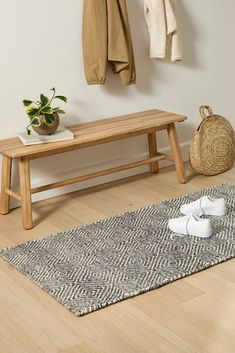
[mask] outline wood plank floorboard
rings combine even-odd
[[[7,263],[1,259],[0,264],[0,353],[235,353],[235,263],[234,259],[163,287],[79,318],[71,313],[54,299]],[[21,228],[20,209],[15,209],[8,215],[0,217],[0,246],[3,247],[17,244],[65,229],[71,228],[168,199],[209,186],[225,182],[235,184],[235,167],[224,174],[212,177],[195,175],[187,164],[186,166],[189,183],[179,184],[173,167],[161,168],[159,174],[147,173],[115,182],[34,203],[33,210],[36,225],[34,229],[26,231]]]

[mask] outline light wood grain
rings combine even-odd
[[[20,193],[16,192],[14,192],[14,191],[10,189],[6,189],[7,196],[8,194],[9,196],[14,198],[19,201],[21,201],[21,197]]]
[[[30,172],[29,160],[26,158],[21,158],[19,161],[19,165],[20,187],[21,198],[22,216],[22,221],[24,229],[31,229],[33,225],[32,216],[32,208],[31,193]]]
[[[9,212],[9,196],[13,197],[22,203],[22,222],[25,229],[31,229],[33,225],[32,216],[31,194],[73,184],[93,178],[106,175],[148,164],[150,164],[152,173],[157,173],[159,169],[158,161],[163,160],[172,160],[172,156],[164,154],[157,153],[156,131],[167,130],[172,149],[172,151],[179,181],[183,183],[186,182],[186,178],[177,135],[175,128],[175,123],[184,121],[187,117],[158,110],[151,110],[132,114],[71,126],[70,129],[74,134],[74,139],[55,143],[41,144],[30,146],[25,146],[20,142],[14,138],[0,141],[0,152],[4,157],[3,163],[2,182],[1,213],[5,214]],[[141,134],[147,134],[149,150],[149,158],[142,160],[77,177],[71,178],[35,188],[31,190],[30,185],[30,179],[29,160],[35,159],[79,149],[104,143],[131,137]],[[11,158],[19,159],[20,166],[21,192],[20,194],[10,189],[10,182]]]
[[[80,344],[82,345],[78,345],[72,348],[66,349],[66,350],[62,352],[62,351],[59,353],[95,353],[95,351],[91,349],[88,345],[84,344]]]
[[[25,353],[26,351],[25,347],[27,347],[27,351],[35,353],[43,353],[43,351],[30,337],[20,326],[16,324],[13,318],[12,319],[2,310],[0,310],[0,351],[6,353],[4,352],[11,353]]]
[[[168,125],[168,132],[169,140],[171,145],[172,153],[174,157],[175,165],[178,178],[179,182],[182,183],[186,183],[187,181],[181,152],[177,134],[176,130],[175,125],[176,124],[172,123]]]
[[[56,353],[61,349],[66,349],[75,345],[79,342],[75,334],[73,334],[69,328],[57,318],[53,317],[48,310],[44,308],[43,304],[40,305],[22,286],[18,284],[0,269],[0,281],[5,284],[0,289],[0,303],[5,301],[5,305],[1,308],[5,315],[10,315],[15,324],[19,326],[43,352],[48,349],[49,352]],[[27,300],[27,305],[21,304]],[[55,332],[56,330],[57,332],[56,336],[52,336]],[[4,301],[7,296],[8,300]]]
[[[148,138],[149,153],[149,157],[152,158],[157,152],[157,145],[156,136],[156,132],[152,132],[154,133],[149,133],[147,134]],[[152,173],[158,173],[159,169],[159,166],[157,161],[150,164],[150,165]]]
[[[9,213],[10,199],[10,197],[7,191],[10,187],[11,183],[12,160],[12,159],[7,156],[3,156],[2,163],[2,169],[1,186],[0,205],[0,213],[3,215]]]
[[[160,129],[164,129],[169,124],[173,122],[181,122],[185,120],[185,116],[164,112],[157,110],[151,110],[134,114],[111,118],[68,127],[70,130],[74,132],[75,138],[71,140],[57,142],[45,144],[29,146],[24,146],[18,138],[17,143],[15,138],[0,141],[0,153],[2,153],[13,158],[19,158],[26,156],[31,159],[40,158],[50,155],[66,152],[99,144],[139,135],[142,134]]]

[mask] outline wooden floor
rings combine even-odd
[[[235,260],[229,261],[161,288],[103,309],[79,318],[70,312],[28,279],[4,261],[0,259],[0,353],[7,353],[204,353],[235,353]],[[173,167],[161,169],[158,175],[147,174],[102,186],[36,203],[33,207],[36,227],[29,231],[21,230],[20,209],[12,211],[9,215],[0,217],[0,247],[16,244],[47,234],[80,225],[177,196],[186,193],[196,191],[203,187],[224,182],[235,184],[235,168],[219,176],[213,177],[194,176],[187,165],[189,180],[188,184],[178,184]]]

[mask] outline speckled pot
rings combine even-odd
[[[44,120],[44,117],[42,116],[40,117],[41,125],[39,126],[34,126],[32,125],[33,130],[40,135],[52,135],[58,129],[60,121],[59,115],[56,113],[53,115],[55,116],[55,120],[54,121],[51,125],[47,125]]]

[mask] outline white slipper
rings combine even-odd
[[[182,217],[174,218],[169,220],[168,225],[169,229],[175,233],[177,233],[183,235],[191,235],[193,236],[206,238],[212,236],[212,228],[211,223],[209,219],[203,219],[195,215],[188,215]]]
[[[216,199],[208,196],[204,196],[199,199],[188,204],[185,204],[180,207],[180,212],[185,215],[194,214],[198,215],[199,216],[206,215],[219,216],[223,216],[227,214],[227,209],[224,198]]]

